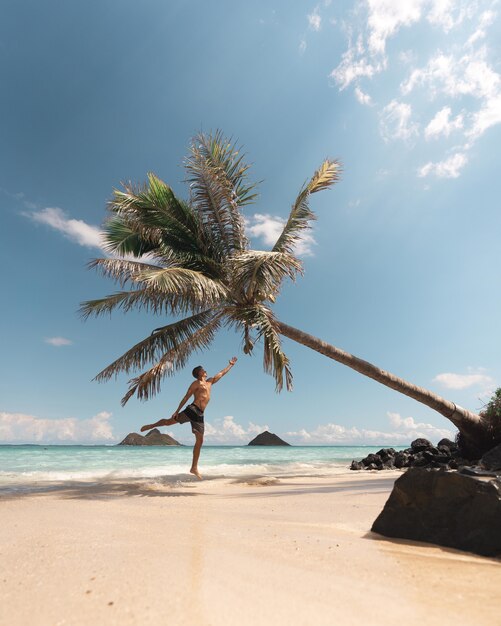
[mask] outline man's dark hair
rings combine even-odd
[[[192,374],[194,378],[198,379],[198,376],[200,372],[203,368],[202,366],[197,366],[192,370]]]

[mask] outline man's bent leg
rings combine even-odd
[[[197,432],[194,433],[196,439],[193,450],[193,459],[192,466],[189,472],[196,476],[200,479],[203,479],[198,469],[198,462],[203,441],[203,434]]]
[[[152,429],[156,427],[163,426],[169,426],[178,423],[176,419],[172,418],[168,418],[170,419],[162,419],[153,424],[145,425],[141,427],[140,432],[144,432],[144,431]]]

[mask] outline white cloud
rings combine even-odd
[[[427,19],[431,24],[441,26],[446,33],[450,30],[462,20],[463,16],[461,12],[459,16],[455,21],[453,14],[455,7],[455,2],[452,0],[434,0],[431,9],[427,15]]]
[[[283,230],[286,220],[278,216],[273,216],[266,214],[254,214],[252,217],[246,220],[246,231],[249,237],[254,237],[261,238],[266,246],[273,246],[276,242]],[[300,240],[295,249],[296,255],[304,257],[313,255],[312,249],[316,242],[313,236],[310,232],[303,232]]]
[[[366,83],[371,82],[371,94],[379,88],[375,83],[378,75],[387,72],[394,83],[401,73],[400,96],[406,96],[407,105],[399,101],[396,91],[391,92],[391,82],[385,78],[384,90],[389,94],[388,101],[379,105],[380,131],[385,141],[414,138],[413,147],[420,136],[419,128],[420,106],[423,99],[430,101],[440,100],[440,104],[425,129],[423,138],[427,140],[440,136],[447,140],[453,133],[460,133],[464,139],[461,150],[452,146],[444,149],[456,153],[448,157],[435,153],[427,164],[418,169],[418,175],[423,176],[433,173],[442,178],[458,178],[468,160],[467,154],[476,140],[494,125],[501,123],[501,74],[496,70],[498,61],[494,39],[488,37],[488,29],[498,17],[494,9],[499,0],[405,0],[368,0],[359,3],[344,23],[348,39],[348,45],[339,62],[329,75],[341,91],[352,85],[354,96],[365,105]],[[441,31],[447,34],[434,49],[410,53],[406,42],[399,51],[402,40],[395,37],[403,29],[416,27],[419,23],[420,30],[433,29],[433,36],[428,39],[434,42]],[[416,67],[416,61],[426,55],[424,63]],[[390,50],[387,44],[389,38],[396,40]],[[458,102],[461,113],[453,118],[452,111],[458,109]],[[421,41],[427,42],[426,34],[420,33]]]
[[[380,63],[373,63],[365,58],[361,58],[357,59],[358,50],[351,46],[342,56],[342,62],[330,73],[330,77],[339,85],[340,90],[347,88],[352,82],[356,82],[361,78],[371,78],[377,73],[383,70],[383,65]]]
[[[299,52],[302,54],[306,51],[307,45],[307,43],[303,38],[300,42],[299,48]]]
[[[75,443],[108,443],[115,440],[110,422],[111,413],[104,411],[90,418],[80,420],[76,418],[49,419],[39,418],[35,416],[17,413],[0,412],[0,441],[8,443],[48,443],[55,442],[60,443],[64,442]]]
[[[102,232],[100,228],[87,224],[83,220],[79,220],[68,218],[63,210],[58,208],[46,208],[26,215],[37,222],[46,224],[58,231],[63,233],[66,237],[82,246],[97,248],[103,248]]]
[[[408,140],[418,134],[418,127],[416,123],[411,122],[412,108],[410,104],[405,103],[392,100],[382,111],[380,119],[380,131],[382,136],[385,141],[396,139]]]
[[[311,28],[316,31],[319,31],[321,27],[321,23],[322,19],[318,12],[318,7],[316,7],[312,13],[307,16],[310,28]]]
[[[401,84],[402,94],[407,95],[419,86],[426,88],[428,93],[432,97],[443,95],[455,98],[461,96],[470,95],[477,99],[494,96],[499,91],[500,77],[490,66],[486,59],[486,49],[482,48],[474,52],[469,52],[458,58],[453,54],[445,54],[441,52],[432,57],[424,67],[413,70],[409,78]]]
[[[469,138],[476,139],[482,135],[488,129],[492,126],[501,123],[501,92],[494,96],[487,98],[484,103],[481,109],[472,116],[472,125],[467,134]]]
[[[463,390],[474,386],[486,388],[490,388],[494,386],[494,380],[483,372],[485,371],[481,369],[475,371],[471,369],[470,373],[466,374],[462,374],[450,373],[450,372],[438,374],[433,380],[448,389]]]
[[[460,174],[460,172],[467,162],[468,158],[465,154],[459,152],[444,160],[439,162],[429,162],[423,166],[418,171],[418,177],[425,177],[432,174],[439,178],[457,178]]]
[[[46,338],[45,341],[47,343],[54,346],[59,347],[68,345],[72,345],[72,341],[63,337],[53,337],[49,338]]]
[[[449,119],[451,114],[451,108],[447,106],[437,112],[437,113],[425,129],[425,139],[431,139],[443,135],[447,137],[455,130],[461,129],[464,123],[462,114],[460,114],[453,119]]]
[[[354,91],[356,97],[360,104],[366,105],[369,106],[372,104],[372,100],[370,95],[365,93],[357,86]]]
[[[235,422],[233,416],[227,416],[205,423],[205,440],[215,444],[238,443],[247,443],[256,436],[262,432],[269,429],[268,425],[259,425],[249,422],[247,428]]]
[[[368,12],[367,27],[368,25],[369,35],[368,39],[369,47],[372,52],[381,54],[385,52],[386,40],[393,35],[403,26],[409,26],[414,23],[419,21],[421,17],[421,9],[427,0],[367,0]]]
[[[351,445],[380,444],[409,445],[412,440],[421,437],[427,438],[435,443],[443,437],[451,438],[453,434],[451,430],[444,428],[439,428],[427,423],[416,423],[412,417],[403,418],[397,413],[388,412],[388,417],[393,431],[382,431],[347,427],[333,423],[322,425],[311,431],[304,429],[288,432],[284,435],[290,442],[310,444]]]

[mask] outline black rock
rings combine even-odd
[[[452,451],[453,449],[457,449],[457,444],[454,442],[446,438],[442,438],[438,443],[437,445],[438,449],[441,446],[446,446]]]
[[[426,459],[431,460],[436,456],[439,455],[439,450],[432,446],[430,448],[423,450],[422,454]]]
[[[350,466],[350,470],[360,470],[364,468],[364,467],[363,463],[355,460],[353,460]]]
[[[450,459],[451,455],[451,449],[449,446],[442,444],[441,445],[437,445],[437,448],[441,454],[448,456]]]
[[[420,452],[433,447],[432,443],[426,439],[423,438],[419,438],[411,442],[411,448],[413,452]]]
[[[383,461],[385,461],[390,458],[392,458],[395,456],[396,452],[394,448],[384,448],[380,450],[376,453],[376,454],[380,456]]]
[[[376,454],[371,453],[361,461],[366,466],[373,464],[382,466],[382,460],[378,453]]]
[[[480,464],[484,469],[489,470],[501,470],[501,443],[499,445],[493,448],[485,454],[484,454],[480,460]]]
[[[394,458],[394,463],[396,468],[400,468],[407,467],[409,462],[409,454],[404,451],[398,451]]]
[[[392,492],[383,510],[373,524],[372,531],[385,536],[427,542],[468,551],[487,556],[501,555],[501,481],[497,479],[487,479],[439,470],[411,468],[396,481]]]
[[[271,433],[268,431],[264,431],[264,432],[256,436],[253,440],[248,443],[248,445],[259,446],[291,446],[275,434]]]

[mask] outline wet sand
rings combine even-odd
[[[431,545],[384,539],[370,532],[370,527],[383,506],[399,473],[349,473],[329,478],[245,479],[237,482],[229,480],[182,481],[174,485],[161,481],[146,481],[64,485],[49,491],[0,496],[1,535],[0,540],[0,624],[9,626],[116,625],[170,624],[175,625],[286,625],[381,624],[480,626],[499,623],[501,562]]]

